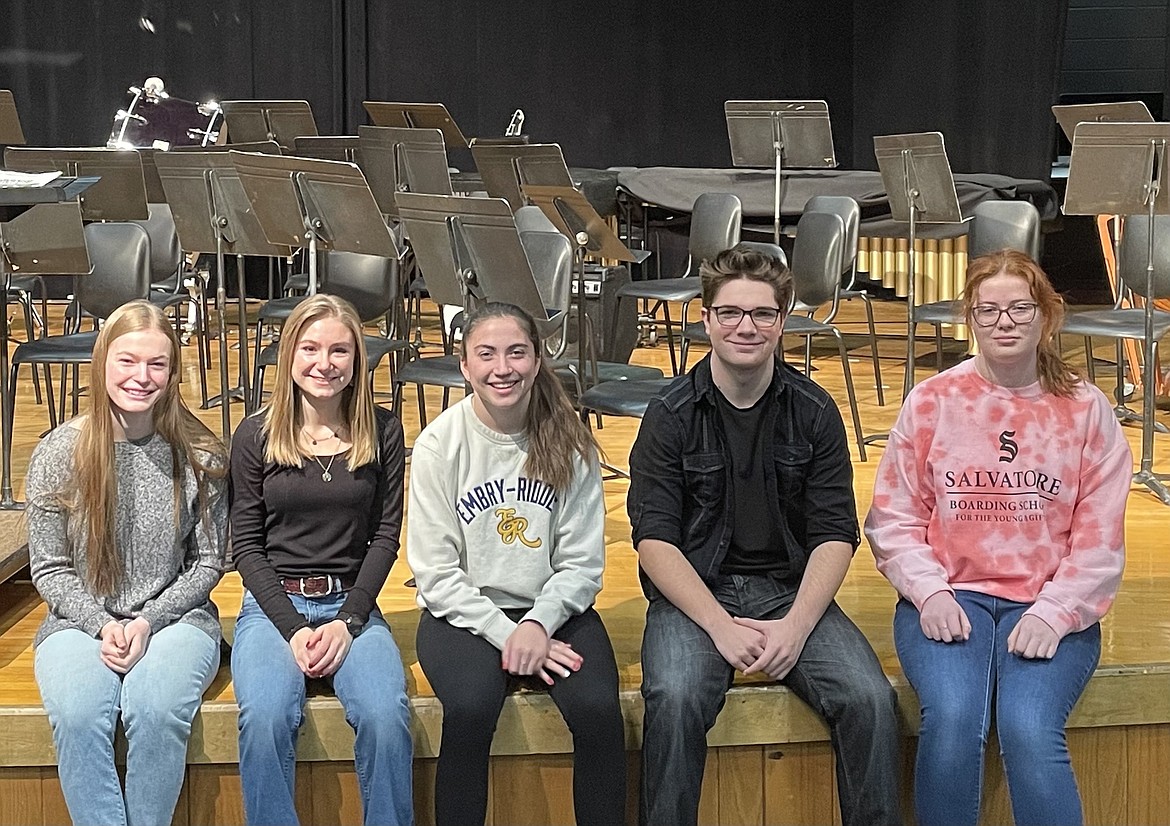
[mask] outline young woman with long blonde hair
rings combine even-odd
[[[246,818],[249,824],[297,824],[294,802],[295,745],[310,677],[329,681],[356,732],[355,759],[366,824],[410,824],[412,820],[412,743],[403,664],[390,631],[375,602],[399,551],[405,457],[401,424],[391,413],[375,406],[360,320],[350,303],[326,294],[304,300],[287,319],[280,340],[274,392],[267,406],[240,424],[232,442],[230,504],[234,561],[246,590],[235,628],[232,659],[233,682],[240,707],[240,768]]]
[[[219,665],[220,625],[210,593],[222,575],[226,518],[224,487],[226,459],[221,442],[186,408],[179,394],[180,345],[163,312],[144,301],[130,302],[109,315],[93,349],[89,412],[50,432],[33,451],[27,484],[30,563],[33,581],[49,609],[35,639],[35,674],[54,735],[62,792],[74,823],[152,825],[170,822],[182,786],[192,719]],[[114,761],[114,730],[120,714],[128,743],[124,793]]]

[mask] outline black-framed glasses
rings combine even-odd
[[[989,304],[976,305],[972,310],[973,321],[980,327],[992,327],[998,324],[1003,314],[1007,314],[1011,321],[1017,324],[1027,324],[1035,319],[1038,304],[1031,302],[1016,302],[1004,308]]]
[[[761,328],[770,328],[776,324],[780,316],[780,309],[773,307],[757,307],[750,310],[731,305],[712,306],[710,310],[720,325],[726,327],[735,327],[739,325],[745,315],[749,316],[756,327]]]

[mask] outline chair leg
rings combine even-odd
[[[1096,383],[1096,377],[1092,342],[1091,337],[1085,335],[1084,340],[1087,373],[1090,383]]]
[[[26,333],[26,340],[31,342],[34,337],[34,328],[32,316],[31,296],[27,293],[21,293],[22,297],[19,301],[22,306],[25,321]],[[38,406],[42,403],[42,399],[39,376],[40,372],[38,367],[35,363],[31,365],[35,401]]]
[[[936,373],[941,373],[944,368],[943,345],[942,327],[941,323],[933,323],[936,348]]]
[[[878,403],[880,407],[885,405],[883,384],[881,376],[880,359],[876,332],[876,328],[872,305],[868,294],[862,292],[860,296],[866,312],[868,325],[872,360]]]
[[[425,394],[424,396],[425,389],[422,384],[416,384],[417,399],[419,412],[420,428],[425,428],[427,424],[426,407]]]
[[[832,328],[832,334],[836,339],[842,364],[848,398],[858,445],[859,457],[862,462],[867,461],[865,443],[855,391],[848,359],[848,354],[842,337],[839,330]]]

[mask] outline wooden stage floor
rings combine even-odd
[[[1077,713],[1082,725],[1113,726],[1170,722],[1170,603],[1170,510],[1144,489],[1132,489],[1127,514],[1128,563],[1118,600],[1103,624],[1101,664],[1097,680]],[[637,580],[636,561],[625,511],[626,481],[606,481],[608,566],[597,606],[614,641],[624,690],[634,697],[640,682],[639,650],[645,605]],[[896,416],[903,372],[905,303],[876,301],[887,404],[878,407],[865,335],[864,315],[859,302],[844,303],[838,320],[851,349],[851,363],[865,431],[871,433],[887,430]],[[17,582],[0,585],[0,719],[14,720],[39,709],[40,701],[32,673],[32,638],[45,610],[30,585]],[[862,544],[837,600],[868,636],[892,681],[904,684],[892,642],[891,623],[895,594],[876,570],[868,546]],[[401,557],[379,599],[406,661],[411,694],[424,698],[431,694],[417,663],[414,641],[418,617],[413,591],[403,585],[411,573]],[[20,499],[29,454],[47,425],[46,408],[35,406],[28,374],[23,371],[19,389],[13,466],[17,492]],[[608,417],[598,435],[612,465],[625,466],[638,421]],[[849,416],[840,364],[832,347],[814,349],[815,378],[838,399],[847,423]],[[857,502],[862,519],[868,508],[882,444],[869,446],[869,462],[859,462],[850,427]],[[214,593],[229,638],[241,599],[241,582],[235,573],[227,575]],[[188,346],[184,362],[185,396],[195,406],[199,403],[196,352]],[[665,342],[636,350],[632,362],[669,369]],[[925,329],[918,343],[920,379],[934,372],[934,341]],[[408,445],[420,431],[413,388],[407,389],[403,410]],[[208,704],[229,703],[234,699],[226,667],[205,698]],[[0,766],[44,765],[20,759],[21,744],[5,746],[0,739]],[[1156,436],[1155,469],[1170,470],[1170,436]],[[1140,427],[1125,427],[1136,457],[1140,455]],[[218,431],[219,410],[199,411],[206,424]],[[1097,372],[1103,389],[1109,392],[1112,370],[1104,367]],[[1066,340],[1069,352],[1083,364],[1080,340]],[[389,389],[384,368],[377,375],[378,391]],[[1141,822],[1140,812],[1124,818],[1108,818],[1110,822]],[[965,345],[952,344],[951,361],[962,354]],[[438,393],[430,396],[429,411],[439,410]],[[1102,342],[1099,356],[1111,355],[1113,346]],[[706,816],[709,822],[734,822],[725,816]],[[233,405],[234,421],[242,416],[242,407]],[[788,360],[797,364],[801,356],[793,349]],[[1163,412],[1157,418],[1170,426],[1170,416]],[[638,733],[631,731],[632,748],[637,745]]]

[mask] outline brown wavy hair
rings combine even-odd
[[[364,342],[361,322],[353,305],[338,296],[318,294],[302,301],[289,316],[283,327],[279,343],[275,385],[267,405],[254,414],[262,418],[261,431],[265,439],[265,459],[283,466],[298,467],[312,458],[300,448],[298,434],[303,424],[302,391],[292,378],[294,352],[306,329],[318,320],[335,319],[344,324],[355,340],[353,375],[349,385],[343,390],[341,407],[352,446],[348,452],[347,465],[351,471],[378,460],[378,448],[372,382],[368,369],[368,358]]]
[[[536,322],[528,313],[515,305],[499,302],[488,302],[479,307],[469,315],[464,325],[461,359],[466,364],[469,343],[475,330],[481,323],[494,318],[513,319],[528,338],[538,362],[538,368],[531,392],[527,413],[528,458],[525,467],[526,473],[547,483],[561,493],[572,483],[574,453],[588,463],[596,458],[600,449],[591,431],[578,416],[560,382],[542,354],[542,347]]]
[[[210,532],[208,478],[222,478],[227,472],[226,453],[222,442],[188,409],[179,392],[181,347],[178,339],[164,312],[145,300],[134,300],[118,308],[109,316],[96,339],[92,356],[88,415],[78,423],[79,436],[74,449],[73,475],[66,488],[56,499],[68,514],[69,534],[74,547],[83,535],[87,557],[86,584],[94,594],[105,596],[116,593],[122,581],[124,570],[115,535],[117,504],[113,415],[107,390],[105,366],[111,344],[124,334],[153,330],[165,334],[170,346],[168,382],[151,410],[155,430],[171,447],[175,525],[180,519],[184,467],[192,467],[198,482],[198,510],[203,529]]]
[[[1080,372],[1063,358],[1059,346],[1059,333],[1066,313],[1064,300],[1054,289],[1048,277],[1038,264],[1027,255],[1015,250],[1004,249],[972,259],[967,269],[965,289],[961,298],[962,316],[972,325],[972,314],[980,286],[990,278],[1003,274],[1019,277],[1027,283],[1032,299],[1036,302],[1041,329],[1041,335],[1037,350],[1037,365],[1040,383],[1045,391],[1061,397],[1073,397],[1082,378]]]
[[[771,287],[782,315],[787,315],[793,304],[795,293],[794,279],[788,267],[779,259],[753,248],[738,245],[719,253],[710,261],[704,260],[700,265],[700,274],[703,306],[708,308],[712,306],[720,289],[729,282],[740,279],[761,282]]]

